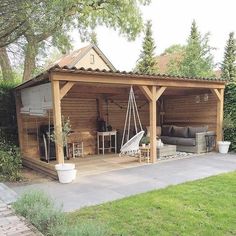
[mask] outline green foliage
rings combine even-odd
[[[100,236],[107,235],[104,227],[99,224],[94,224],[93,222],[83,221],[79,221],[81,220],[71,222],[67,215],[61,211],[61,208],[56,207],[52,199],[47,196],[44,192],[35,190],[23,194],[13,205],[14,210],[15,209],[16,213],[24,217],[32,224],[41,232],[46,235],[51,236],[75,236],[79,235],[84,236]]]
[[[222,74],[222,78],[224,79],[232,82],[232,81],[236,82],[236,40],[234,37],[234,32],[232,32],[229,34],[229,38],[226,44],[225,49],[224,58],[223,62],[221,66]]]
[[[9,143],[0,135],[0,181],[17,181],[21,179],[21,177],[20,173],[22,165],[21,164],[21,156],[19,150],[19,148]]]
[[[15,106],[15,100],[14,95],[13,88],[19,84],[19,82],[17,81],[0,81],[0,133],[1,137],[3,137],[8,141],[14,144],[18,144],[17,127],[16,113]]]
[[[150,137],[144,136],[143,136],[140,142],[140,144],[146,144],[146,145],[150,143]]]
[[[231,141],[230,150],[235,151],[236,151],[236,135],[235,137],[236,129],[235,125],[236,123],[236,83],[229,83],[226,87],[224,97],[224,118],[225,116],[227,120],[228,118],[226,117],[230,117],[230,125],[232,122],[234,127],[231,125],[227,127],[225,127],[224,132],[224,139],[228,141]]]
[[[118,31],[121,35],[125,35],[128,39],[133,40],[141,31],[143,27],[142,17],[140,7],[142,5],[148,4],[151,0],[130,0],[108,1],[68,0],[64,1],[60,0],[52,0],[48,1],[42,0],[37,1],[33,0],[18,1],[14,0],[4,0],[4,4],[0,5],[1,11],[5,13],[0,19],[0,45],[6,41],[6,45],[11,43],[15,43],[23,50],[25,58],[24,63],[23,81],[29,80],[35,72],[35,67],[39,62],[39,55],[40,51],[44,50],[45,43],[50,43],[64,53],[71,49],[71,43],[70,32],[76,30],[80,35],[81,39],[90,41],[92,31],[98,26],[103,25]],[[9,23],[9,27],[5,27],[5,22]]]
[[[68,116],[65,120],[65,118],[66,117],[62,116],[62,131],[60,133],[56,133],[56,128],[53,133],[49,135],[50,140],[54,142],[63,147],[65,147],[66,146],[68,137],[71,131],[71,126],[69,117]]]
[[[209,46],[209,34],[207,34],[202,37],[200,33],[197,28],[195,20],[193,22],[191,28],[191,32],[189,37],[187,41],[187,44],[182,57],[181,60],[172,61],[168,66],[168,73],[175,75],[185,76],[192,77],[213,77],[214,73],[213,72],[214,65],[212,52],[213,48]]]
[[[185,50],[185,46],[179,44],[176,44],[172,45],[164,50],[164,52],[160,55],[164,55],[179,54],[183,54],[184,50]]]
[[[141,53],[136,66],[135,71],[145,74],[152,74],[157,72],[157,67],[156,62],[154,56],[155,47],[156,49],[155,44],[152,34],[152,26],[151,21],[148,21],[146,24],[145,32],[145,36],[143,41]]]
[[[55,207],[55,206],[52,199],[47,196],[46,194],[41,191],[32,191],[25,193],[24,193],[13,205],[14,210],[15,208],[16,213],[21,215],[23,216],[38,229],[38,230],[46,235],[54,228],[63,225],[65,222],[65,216],[61,209]]]
[[[236,235],[236,226],[235,222],[236,214],[235,208],[236,202],[236,172],[221,175],[182,184],[133,196],[119,200],[92,207],[85,208],[75,212],[69,213],[72,222],[84,220],[91,221],[94,223],[101,222],[106,224],[108,229],[107,235],[146,235],[150,236],[163,235],[205,235]]]

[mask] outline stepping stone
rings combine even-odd
[[[10,204],[16,201],[18,196],[16,192],[15,192],[4,184],[2,183],[0,183],[0,201],[1,199],[4,203],[9,204]]]

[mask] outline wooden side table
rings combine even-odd
[[[117,153],[117,131],[109,131],[105,132],[97,132],[97,152],[99,155],[101,150],[103,155],[104,155],[105,151],[105,150],[109,150],[111,152],[112,149],[114,149],[114,152]],[[105,147],[105,137],[108,137],[109,139],[109,146],[107,147]],[[114,145],[113,147],[112,144],[112,138],[113,136],[115,140]],[[100,139],[101,137],[101,142],[102,146],[100,146]]]
[[[150,147],[148,146],[144,146],[146,147],[140,147],[140,150],[139,161],[141,164],[142,158],[145,160],[147,160],[148,164],[150,161]]]

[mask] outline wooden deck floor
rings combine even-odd
[[[84,157],[72,158],[69,160],[65,160],[65,163],[74,163],[76,167],[77,171],[77,176],[84,176],[102,173],[114,170],[117,170],[127,168],[135,167],[147,164],[147,162],[143,161],[140,163],[138,158],[134,157],[121,157],[117,154],[106,154],[104,155],[93,155]],[[54,165],[58,162],[54,161],[47,163],[37,159],[23,158],[23,164],[26,166],[38,171],[45,173],[54,178],[57,178],[57,176]]]
[[[83,176],[96,174],[103,173],[109,171],[140,166],[148,163],[144,161],[140,163],[138,158],[134,157],[121,157],[120,158],[118,154],[106,154],[104,155],[96,155],[84,157],[74,158],[64,161],[67,163],[75,163],[75,164],[77,171],[77,175],[79,176]],[[51,162],[49,163],[53,165],[57,163],[55,162]]]

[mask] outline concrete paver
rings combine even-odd
[[[20,194],[31,189],[42,189],[54,198],[58,204],[63,204],[63,209],[66,211],[72,211],[80,208],[86,206],[94,205],[122,198],[151,190],[163,188],[169,186],[207,177],[236,170],[236,154],[230,154],[224,155],[217,153],[208,154],[177,160],[165,161],[154,164],[147,165],[126,169],[112,171],[100,174],[81,177],[78,182],[70,184],[60,184],[56,182],[51,182],[28,185],[29,186],[17,186],[13,187],[14,191]]]

